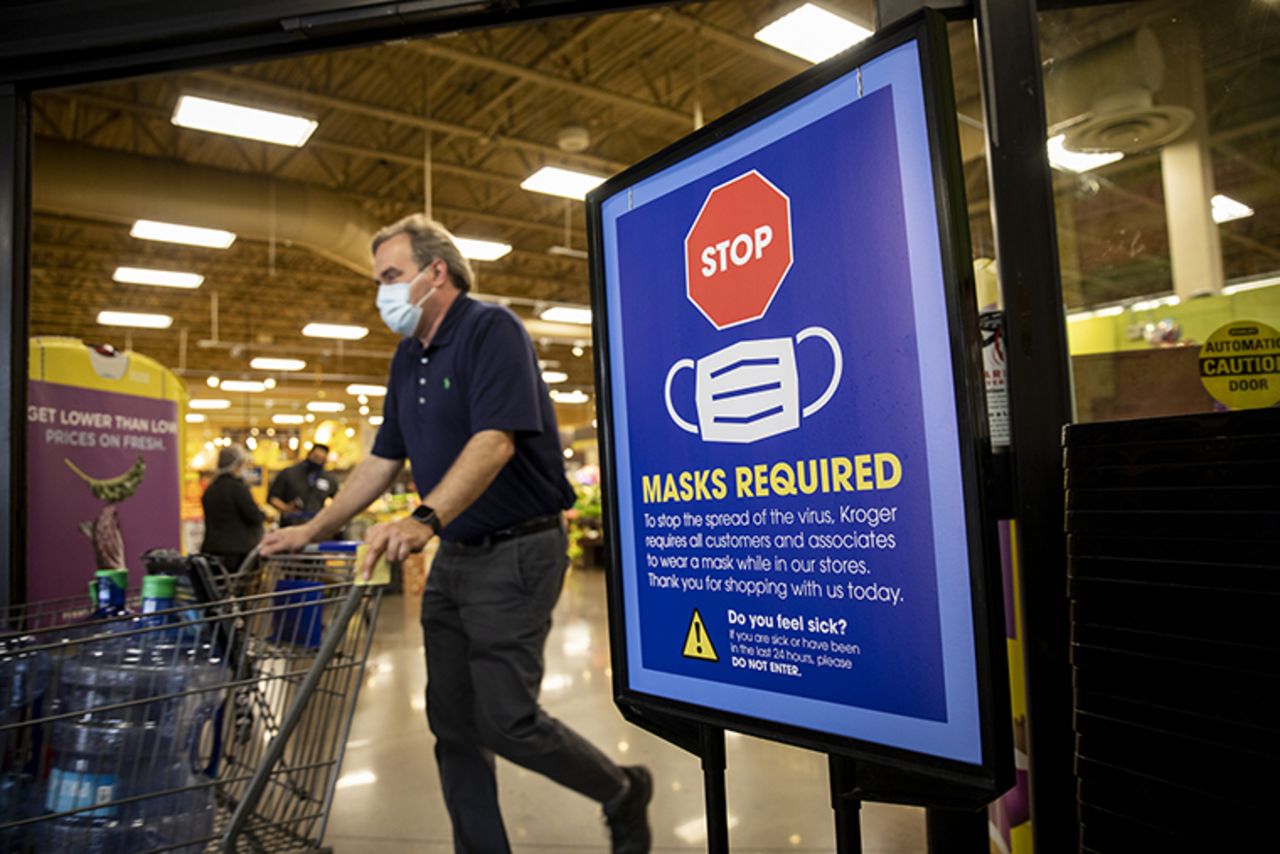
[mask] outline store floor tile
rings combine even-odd
[[[387,596],[382,607],[325,841],[338,854],[451,853],[451,836],[432,753],[433,742],[423,715],[425,677],[419,616],[420,583],[410,577],[403,596]],[[650,813],[656,852],[706,850],[701,773],[697,759],[624,722],[611,701],[604,584],[599,571],[577,571],[570,576],[555,615],[555,626],[547,646],[547,666],[542,695],[544,707],[624,764],[644,763],[653,770],[657,787]],[[825,756],[731,733],[727,738],[728,788],[732,848],[737,853],[834,851]],[[500,795],[509,836],[516,854],[609,850],[597,805],[534,774],[499,759]],[[863,849],[866,854],[912,854],[925,851],[924,810],[869,803],[862,810]]]

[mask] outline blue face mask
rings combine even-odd
[[[414,304],[409,301],[411,282],[403,282],[380,285],[376,299],[376,303],[383,321],[392,332],[402,337],[413,337],[422,318],[423,311],[422,306],[439,290],[440,286],[436,286]]]

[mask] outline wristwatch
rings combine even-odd
[[[419,505],[413,512],[411,517],[420,523],[430,527],[437,537],[441,536],[442,526],[435,510],[424,503]]]

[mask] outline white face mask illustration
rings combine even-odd
[[[781,338],[741,341],[698,360],[682,359],[671,366],[663,389],[667,410],[674,423],[687,432],[698,434],[707,442],[750,443],[798,428],[801,420],[818,412],[833,396],[842,376],[842,353],[836,338],[827,330],[816,326],[804,329],[792,339]],[[834,359],[833,374],[823,394],[801,410],[794,346],[814,337],[821,338],[831,349]],[[694,369],[696,377],[695,394],[699,424],[691,423],[680,416],[672,400],[671,387],[676,374],[685,369]]]

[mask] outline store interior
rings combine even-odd
[[[478,275],[473,298],[505,304],[525,321],[556,407],[566,467],[579,499],[570,514],[572,574],[548,649],[545,704],[617,755],[652,763],[660,778],[654,810],[657,850],[697,850],[705,846],[697,761],[624,723],[611,704],[603,580],[605,572],[584,195],[592,187],[872,32],[872,0],[829,0],[821,6],[840,17],[790,43],[771,29],[797,2],[716,0],[524,24],[227,67],[185,71],[40,92],[34,99],[30,327],[33,379],[46,352],[73,345],[103,378],[126,358],[144,396],[166,396],[179,406],[180,548],[197,551],[203,535],[202,497],[222,448],[235,442],[249,450],[251,491],[274,525],[266,493],[273,478],[319,443],[338,482],[368,453],[381,420],[387,367],[397,339],[378,320],[369,265],[369,239],[383,225],[424,209],[458,236]],[[1280,325],[1280,5],[1249,0],[1149,0],[1041,13],[1040,19],[1064,309],[1078,419],[1088,421],[1209,411],[1219,407],[1201,385],[1195,354],[1212,331],[1236,318]],[[423,670],[416,607],[429,555],[409,560],[383,610],[334,808],[329,841],[339,852],[451,851],[422,709]],[[730,824],[743,851],[824,851],[833,847],[823,756],[737,736],[730,739]],[[972,21],[949,24],[952,71],[980,310],[999,309],[980,85]],[[500,771],[513,843],[524,851],[600,850],[604,843],[593,806],[511,766]],[[866,852],[923,851],[923,810],[869,804],[863,820]],[[274,111],[289,139],[271,142],[200,129],[218,103]],[[410,471],[351,525],[350,537],[416,506]],[[217,115],[220,132],[239,119]]]

